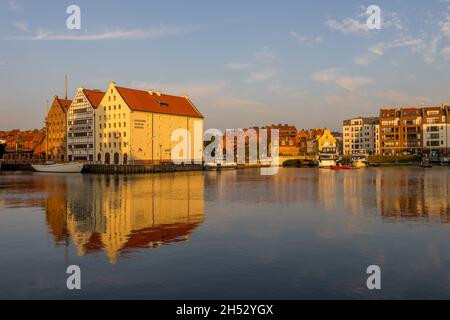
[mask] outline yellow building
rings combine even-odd
[[[327,129],[325,129],[322,135],[317,136],[316,140],[318,153],[319,152],[324,153],[336,153],[337,151],[337,142],[336,138],[332,135],[331,131]]]
[[[202,115],[188,98],[163,94],[156,92],[117,87],[115,83],[111,82],[101,102],[100,106],[96,111],[95,132],[97,142],[95,148],[97,161],[106,164],[124,164],[133,163],[137,164],[167,162],[181,158],[186,159],[185,163],[193,161],[201,164],[203,152],[203,127],[204,119]],[[186,143],[187,149],[186,154],[180,153],[172,156],[172,149],[180,143],[180,139],[172,142],[172,136],[177,129],[184,129],[190,133]]]

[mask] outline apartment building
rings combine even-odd
[[[203,128],[204,118],[187,96],[183,97],[164,94],[159,92],[145,91],[128,88],[119,87],[111,81],[96,113],[95,126],[96,142],[95,147],[96,161],[106,164],[126,164],[131,162],[137,164],[167,162],[174,160],[189,162],[193,161],[201,163],[203,154]],[[172,134],[178,129],[186,129],[190,137],[186,143],[190,154],[182,155],[174,155],[176,159],[172,158],[172,150],[181,141],[172,141]]]
[[[380,150],[379,123],[379,117],[359,117],[343,121],[343,155],[364,154],[379,154]]]
[[[95,130],[95,110],[97,109],[106,93],[99,90],[92,90],[79,88],[67,112],[67,145],[68,161],[94,161],[95,155],[95,150],[94,148],[96,140]]]
[[[400,154],[404,153],[415,154],[422,153],[441,154],[450,152],[450,133],[449,106],[444,106],[438,107],[409,108],[395,109],[382,109],[380,112],[380,150],[381,154]]]
[[[448,152],[449,148],[448,142],[448,121],[447,116],[448,108],[442,107],[431,107],[427,108],[423,108],[423,147],[425,152],[433,154],[440,153],[444,153]]]
[[[71,100],[61,99],[57,96],[54,96],[54,99],[45,119],[47,134],[47,160],[56,161],[67,161],[67,112],[72,102]]]

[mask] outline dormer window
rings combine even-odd
[[[168,103],[162,102],[160,104],[161,107],[167,107],[170,105]]]

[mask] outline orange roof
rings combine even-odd
[[[72,100],[68,100],[59,98],[57,96],[54,98],[58,99],[59,102],[65,113],[66,112],[67,112],[72,102]]]
[[[185,116],[203,118],[202,115],[190,101],[187,97],[182,97],[163,94],[159,95],[156,93],[152,94],[146,91],[120,87],[115,87],[121,96],[132,110],[137,111],[149,112]]]
[[[86,97],[93,108],[96,109],[100,104],[105,94],[106,93],[98,90],[83,89],[83,92]]]

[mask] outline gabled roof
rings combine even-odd
[[[72,100],[61,99],[56,96],[56,97],[54,98],[58,100],[60,105],[63,109],[64,112],[67,112],[72,102]]]
[[[187,97],[174,96],[165,94],[152,93],[145,91],[120,87],[115,88],[131,110],[138,111],[186,116],[199,118],[203,118],[202,114],[196,108]]]
[[[91,105],[94,109],[97,109],[101,102],[105,94],[106,93],[98,90],[83,89],[83,93],[88,100]]]

